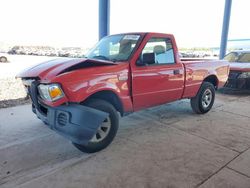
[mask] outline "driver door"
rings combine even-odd
[[[154,35],[146,37],[146,42],[140,53],[139,58],[135,61],[139,62],[143,61],[147,62],[146,64],[140,63],[135,63],[132,69],[132,79],[133,99],[134,111],[162,104],[180,99],[182,95],[184,87],[184,69],[182,63],[177,63],[174,54],[176,50],[173,45],[172,38],[165,35],[163,36]],[[151,56],[154,52],[154,62],[150,62],[143,60],[144,56]]]

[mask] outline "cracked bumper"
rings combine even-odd
[[[229,78],[226,84],[225,83],[225,87],[229,88],[238,89],[245,89],[249,90],[250,88],[250,78],[234,78],[236,79]]]
[[[44,111],[46,108],[47,113],[46,114],[37,108],[33,108],[33,111],[36,113],[37,117],[47,124],[54,131],[75,143],[83,145],[88,143],[91,138],[95,135],[97,130],[103,121],[107,118],[108,114],[104,112],[80,105],[76,104],[71,104],[69,105],[64,105],[54,108],[42,106]]]
[[[73,104],[63,105],[56,107],[50,107],[45,105],[38,101],[37,86],[40,83],[33,82],[30,87],[29,91],[32,101],[32,110],[37,116],[40,119],[50,127],[54,131],[75,143],[82,145],[87,144],[92,137],[96,134],[97,130],[104,120],[108,117],[108,113],[85,106],[78,104]]]
[[[249,90],[250,88],[250,79],[249,77],[245,78],[240,78],[240,75],[244,72],[231,70],[229,74],[228,80],[227,81],[225,85],[225,87],[234,89]]]

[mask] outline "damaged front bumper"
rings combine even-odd
[[[40,103],[38,100],[37,91],[37,83],[35,82],[31,84],[29,91],[33,103],[32,106],[32,110],[37,116],[40,119],[52,129],[61,135],[75,143],[82,145],[86,145],[93,137],[96,134],[97,130],[104,120],[108,117],[108,113],[101,111],[85,106],[77,104],[73,104],[63,105],[56,107],[50,107]]]
[[[250,88],[250,77],[246,78],[242,78],[239,76],[243,73],[242,72],[234,71],[230,71],[229,77],[227,83],[226,82],[225,87],[234,89],[249,90]]]

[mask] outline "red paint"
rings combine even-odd
[[[75,102],[80,103],[93,94],[100,91],[111,91],[117,95],[121,101],[125,112],[135,111],[149,107],[185,98],[190,98],[195,96],[203,80],[209,76],[214,75],[218,81],[218,87],[223,86],[228,78],[229,66],[226,61],[207,61],[203,60],[195,61],[180,61],[178,54],[178,50],[173,35],[154,33],[136,33],[144,36],[139,46],[128,62],[121,62],[113,63],[108,61],[80,59],[61,59],[45,63],[34,67],[19,74],[18,77],[27,78],[39,77],[42,83],[59,83],[62,87],[66,97],[54,102],[42,101],[50,106],[58,106],[67,102]],[[142,50],[147,42],[151,37],[166,37],[171,39],[175,56],[175,64],[151,66],[137,66],[136,62]],[[64,69],[90,60],[93,63],[99,63],[108,64],[108,66],[101,66],[84,68],[60,74]],[[180,74],[174,74],[174,70],[178,70]],[[123,79],[127,77],[129,79]]]

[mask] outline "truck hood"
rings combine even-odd
[[[246,72],[250,71],[250,63],[243,63],[245,62],[241,63],[237,62],[232,62],[234,63],[230,63],[230,70],[235,70],[244,72],[248,71]]]
[[[62,73],[78,69],[82,69],[83,68],[99,66],[115,65],[117,64],[110,61],[107,61],[95,59],[77,58],[59,58],[53,60],[47,61],[34,66],[26,69],[19,73],[16,77],[21,78],[26,78],[39,77],[40,79],[44,79],[46,80],[56,76]]]

